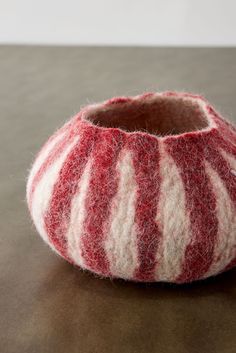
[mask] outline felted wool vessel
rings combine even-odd
[[[87,269],[101,276],[138,281],[164,281],[182,283],[203,279],[236,266],[236,130],[234,126],[219,115],[209,103],[201,96],[184,93],[166,92],[162,93],[148,93],[133,97],[120,97],[111,99],[102,103],[86,106],[50,138],[39,153],[30,172],[27,185],[27,201],[33,221],[40,235],[63,258],[83,269]]]

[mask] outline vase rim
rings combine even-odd
[[[215,119],[218,115],[208,101],[202,96],[197,94],[175,91],[164,91],[162,92],[148,92],[133,96],[119,96],[108,99],[99,103],[91,104],[83,107],[77,116],[83,125],[93,127],[99,130],[113,132],[119,132],[128,135],[137,135],[156,139],[162,141],[184,137],[184,138],[208,134],[217,129],[217,123]],[[155,134],[148,131],[136,130],[130,131],[120,127],[111,127],[101,126],[93,122],[90,118],[92,114],[94,115],[100,112],[105,112],[112,108],[115,113],[116,108],[123,106],[123,107],[128,106],[134,103],[142,103],[151,104],[160,99],[175,99],[183,102],[191,102],[198,105],[202,112],[206,120],[206,127],[190,131],[183,132],[175,134]],[[211,114],[213,110],[214,114]]]

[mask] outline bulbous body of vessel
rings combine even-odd
[[[102,276],[139,281],[164,281],[182,283],[205,278],[226,270],[236,265],[236,131],[232,124],[221,117],[206,100],[199,96],[185,93],[165,92],[163,93],[150,93],[134,97],[120,97],[85,107],[50,138],[39,153],[30,172],[27,185],[27,201],[33,221],[40,235],[57,253],[72,263]]]

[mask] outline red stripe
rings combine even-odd
[[[236,154],[236,144],[235,144],[225,136],[218,135],[218,139],[217,137],[215,141],[216,148],[221,148],[231,155],[235,158]]]
[[[60,135],[61,135],[65,132],[69,130],[69,129],[72,124],[73,119],[72,119],[66,123],[52,135],[51,135],[47,141],[43,146],[37,155],[35,159],[37,160],[38,156],[45,150],[43,149],[46,149],[51,142]]]
[[[227,140],[234,144],[236,143],[236,128],[229,122],[222,117],[218,115],[216,111],[210,106],[208,104],[207,108],[208,112],[211,116],[215,122],[218,127],[217,134],[219,134],[223,137],[222,138]]]
[[[199,279],[207,272],[213,260],[215,242],[217,237],[218,223],[216,212],[216,200],[208,177],[205,170],[204,159],[204,151],[207,147],[209,141],[205,140],[200,134],[194,135],[186,137],[171,138],[166,140],[168,151],[174,159],[176,164],[179,168],[185,189],[186,205],[189,214],[191,226],[191,243],[186,247],[185,256],[182,267],[182,272],[176,280],[178,282],[187,282]]]
[[[219,128],[216,135],[216,141],[214,153],[212,154],[211,163],[212,167],[215,169],[222,179],[230,197],[236,207],[236,177],[230,171],[231,168],[227,161],[216,151],[219,146],[226,152],[230,154],[235,158],[236,154],[236,128],[231,123],[221,118],[212,107],[208,107],[208,111],[213,117],[217,124]],[[230,262],[221,272],[227,271],[236,266],[236,248],[232,249],[232,251],[235,254],[233,258]]]
[[[219,146],[228,153],[235,153],[235,147],[229,143],[227,144],[225,140],[220,137],[217,138],[214,145],[209,144],[208,148],[208,152],[206,157],[215,171],[217,172],[222,180],[229,195],[235,207],[236,207],[236,176],[230,172],[231,167],[221,154],[217,149]],[[236,265],[236,254],[233,259],[221,272],[227,271]],[[236,247],[231,251],[236,253]]]
[[[113,129],[109,130],[100,130],[99,135],[99,139],[96,144],[92,158],[93,160],[92,171],[86,203],[86,207],[87,215],[84,224],[84,229],[81,242],[82,255],[87,267],[97,273],[104,275],[110,275],[109,262],[105,252],[103,244],[105,239],[106,230],[105,229],[107,220],[109,219],[111,202],[117,191],[118,187],[118,177],[116,169],[117,160],[123,143],[124,135],[121,131]]]
[[[62,139],[57,142],[53,147],[49,154],[45,159],[44,161],[35,175],[33,179],[30,187],[29,198],[29,209],[31,210],[32,206],[33,196],[36,188],[43,176],[47,171],[50,166],[57,160],[68,145],[71,142],[75,135],[75,131],[71,130],[70,128],[72,123],[68,123],[55,133],[52,139],[51,137],[48,142],[45,145],[39,154],[40,155],[50,142],[60,134],[64,132],[66,132]]]
[[[132,153],[135,172],[135,177],[137,185],[137,197],[136,204],[135,223],[137,226],[137,239],[138,257],[139,265],[134,274],[134,279],[142,281],[155,281],[156,257],[157,251],[160,240],[161,234],[156,221],[158,201],[159,199],[160,183],[159,166],[160,158],[158,142],[157,138],[151,136],[135,134],[133,135],[129,135],[127,144]]]
[[[93,127],[87,127],[84,131],[80,131],[81,137],[79,141],[68,155],[62,167],[57,181],[54,186],[49,208],[45,216],[45,227],[49,238],[61,255],[68,260],[72,262],[72,260],[68,258],[67,251],[67,243],[66,234],[70,219],[71,205],[72,199],[78,188],[78,184],[87,162],[95,141],[98,130]]]
[[[219,175],[224,184],[225,187],[234,205],[236,206],[236,176],[231,173],[231,167],[218,150],[220,146],[225,152],[235,155],[236,151],[236,147],[226,140],[228,131],[225,132],[224,138],[217,132],[216,137],[214,145],[209,144],[205,154],[206,159],[208,160],[212,167]],[[220,272],[226,271],[236,266],[236,258],[235,255],[232,261]],[[236,252],[236,247],[232,251]],[[220,133],[224,132],[224,131],[220,130]]]
[[[209,112],[219,128],[215,132],[214,130],[214,135],[215,149],[220,148],[224,149],[227,153],[231,154],[236,157],[236,128],[226,120],[221,120],[224,118],[220,118],[214,110],[210,107],[208,107],[208,112]]]
[[[31,210],[32,206],[33,196],[36,188],[43,176],[47,171],[50,166],[58,159],[70,141],[66,135],[62,140],[58,141],[50,152],[48,156],[44,161],[32,180],[30,192],[29,197],[29,207]]]
[[[214,132],[214,137],[208,144],[208,146],[205,152],[205,157],[211,165],[214,170],[218,173],[224,184],[231,199],[236,207],[236,179],[235,175],[231,173],[231,167],[218,150],[218,148],[222,148],[225,152],[231,154],[235,159],[236,151],[236,145],[235,147],[236,139],[236,134],[235,136],[236,128],[227,121],[222,119],[216,112],[212,107],[208,106],[208,111],[212,116],[218,126],[218,130]],[[221,272],[227,271],[236,265],[236,255],[233,259]]]
[[[211,141],[211,145],[214,141],[214,149],[216,150],[221,149],[236,158],[236,139],[235,142],[234,142],[231,137],[231,134],[228,133],[228,131],[220,127],[219,130],[215,130],[214,133],[214,135]],[[235,139],[235,134],[234,137]]]
[[[209,142],[208,145],[207,149],[205,153],[205,157],[209,162],[214,170],[218,173],[224,184],[232,201],[236,207],[236,177],[235,175],[231,173],[231,167],[218,150],[219,145],[216,140],[215,144],[213,144]],[[223,149],[227,152],[229,152],[229,150],[225,144]]]

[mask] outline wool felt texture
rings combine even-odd
[[[27,184],[27,201],[33,221],[39,233],[54,251],[73,264],[93,272],[101,276],[146,282],[161,281],[184,283],[209,277],[236,266],[236,128],[226,120],[201,96],[187,93],[171,92],[161,93],[147,93],[133,97],[117,97],[98,104],[93,104],[85,107],[50,138],[38,154],[30,172]]]

